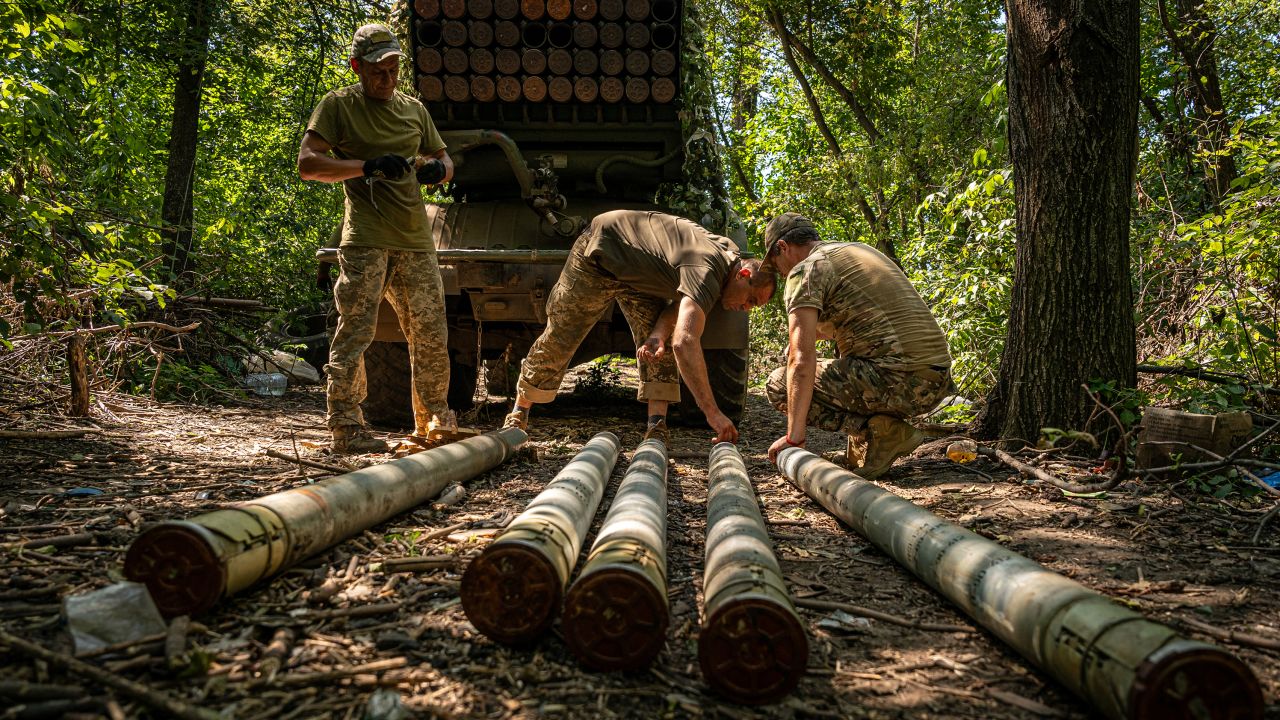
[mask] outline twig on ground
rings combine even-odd
[[[1225,641],[1243,645],[1272,650],[1280,650],[1280,639],[1267,638],[1251,634],[1222,629],[1191,618],[1186,618],[1181,621],[1190,628]]]
[[[269,457],[317,469],[325,470],[339,474],[345,474],[352,471],[349,469],[317,462],[285,454],[275,450],[267,449],[263,453]]]
[[[906,618],[859,606],[845,603],[805,598],[793,598],[795,606],[818,610],[840,610],[855,616],[865,617],[908,628],[930,631],[968,633],[976,633],[975,629],[965,626],[937,623],[919,622]]]
[[[0,429],[0,439],[63,439],[81,437],[90,433],[99,433],[104,431],[96,428],[78,428],[76,429],[54,430],[12,430]]]
[[[80,677],[87,678],[118,691],[170,716],[185,720],[219,720],[220,715],[212,711],[192,706],[176,698],[67,655],[49,650],[0,630],[0,642],[29,657],[44,661]]]
[[[1262,532],[1267,523],[1280,512],[1280,503],[1278,503],[1263,515],[1259,522],[1258,526],[1253,535],[1251,540],[1251,544],[1257,546]]]

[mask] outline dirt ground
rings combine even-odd
[[[625,674],[584,672],[568,651],[557,628],[530,648],[509,649],[480,636],[464,615],[457,592],[464,567],[596,432],[607,428],[619,435],[624,448],[587,541],[588,548],[643,431],[640,407],[632,402],[565,392],[558,403],[536,410],[531,434],[538,458],[522,457],[468,482],[465,500],[448,507],[425,506],[389,520],[196,617],[185,644],[166,661],[163,642],[150,642],[86,661],[192,706],[242,718],[401,718],[380,704],[397,696],[411,716],[629,718],[677,717],[964,718],[1090,717],[1088,707],[799,492],[766,460],[765,449],[783,430],[783,418],[754,390],[742,426],[742,447],[789,590],[798,598],[846,603],[894,615],[917,627],[800,608],[810,643],[808,671],[794,694],[771,706],[745,708],[714,696],[699,673],[696,652],[701,602],[709,429],[675,428],[669,477],[668,551],[671,621],[665,648],[649,671]],[[387,456],[340,458],[327,454],[321,390],[292,387],[283,398],[251,399],[219,407],[163,405],[117,394],[98,398],[94,413],[100,433],[62,440],[0,440],[0,545],[0,628],[57,652],[71,654],[60,601],[121,580],[124,553],[140,530],[161,519],[182,518],[327,477],[334,472],[270,457],[267,450],[330,466],[370,464]],[[1259,527],[1268,506],[1228,506],[1184,487],[1129,481],[1101,498],[1071,498],[982,459],[965,468],[947,462],[937,442],[898,463],[881,485],[1197,639],[1222,643],[1250,665],[1261,681],[1269,718],[1280,718],[1280,518]],[[73,686],[63,694],[86,699],[68,717],[165,717],[126,694],[6,648],[1,662],[5,679]],[[41,421],[19,407],[0,408],[0,428],[72,427]],[[445,555],[436,569],[392,573],[390,559]],[[506,405],[496,399],[468,419],[485,430],[498,424]],[[809,448],[828,453],[844,448],[840,436],[815,431]],[[21,549],[27,541],[87,533],[59,548]],[[1243,644],[1213,639],[1204,627],[1254,636]],[[959,625],[969,632],[919,629],[920,622]],[[0,717],[17,717],[14,700],[0,697]]]

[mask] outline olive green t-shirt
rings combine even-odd
[[[706,312],[710,312],[720,297],[725,280],[738,255],[737,248],[730,239],[713,234],[688,219],[653,211],[617,210],[597,215],[586,232],[588,240],[584,255],[595,260],[598,267],[640,294],[675,301],[682,295],[690,297]]]
[[[425,108],[419,101],[398,91],[387,101],[372,100],[365,96],[360,85],[356,84],[329,92],[314,109],[307,126],[307,131],[316,133],[333,146],[333,154],[340,159],[369,160],[391,152],[411,160],[418,155],[431,155],[446,147]],[[344,180],[345,212],[341,245],[414,250],[425,250],[433,247],[419,184],[412,172],[396,181],[377,179],[370,183],[365,176]]]
[[[818,310],[819,330],[834,338],[841,357],[850,356],[877,360],[878,364],[894,369],[913,370],[941,366],[949,367],[951,362],[945,337],[928,307],[902,272],[891,260],[867,244],[854,243],[821,243],[788,274],[783,299],[788,312],[809,306]]]

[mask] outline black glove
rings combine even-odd
[[[434,158],[429,158],[416,172],[417,181],[423,185],[434,185],[440,183],[444,178],[446,174],[446,169],[444,164],[441,160]]]
[[[413,170],[411,165],[405,158],[395,154],[388,154],[365,161],[363,165],[363,175],[367,177],[384,178],[390,180],[398,180]]]

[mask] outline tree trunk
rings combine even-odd
[[[1080,428],[1091,407],[1081,385],[1096,377],[1131,387],[1136,383],[1136,349],[1129,256],[1130,205],[1135,182],[1139,85],[1139,29],[1137,0],[1110,0],[1080,4],[1052,3],[1041,0],[1008,0],[1008,70],[1010,149],[1014,168],[1017,250],[1009,327],[996,385],[975,428],[981,436],[1035,441],[1042,427]]]
[[[1158,6],[1161,22],[1171,47],[1186,65],[1188,85],[1196,124],[1195,130],[1204,165],[1204,186],[1214,206],[1219,206],[1222,200],[1231,190],[1231,183],[1238,175],[1233,158],[1226,145],[1230,132],[1230,123],[1226,115],[1217,67],[1216,52],[1216,28],[1212,20],[1205,14],[1202,0],[1175,0],[1178,24],[1174,24],[1168,14],[1165,2],[1161,0]]]
[[[180,279],[190,271],[189,258],[192,246],[193,185],[198,139],[198,126],[202,84],[208,51],[209,29],[207,0],[187,0],[185,27],[179,32],[176,80],[162,210],[165,241],[164,251],[171,274]]]

